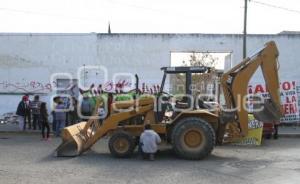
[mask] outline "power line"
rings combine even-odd
[[[288,8],[275,5],[267,3],[257,1],[253,0],[250,0],[250,2],[251,2],[265,6],[269,7],[283,10],[291,12],[300,14],[300,11],[298,10],[296,10]]]

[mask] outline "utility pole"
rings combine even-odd
[[[108,34],[111,34],[111,30],[110,23],[109,21],[108,28]]]
[[[247,6],[248,0],[245,0],[244,13],[244,24],[243,39],[243,59],[246,58],[246,52],[247,54],[246,47],[247,37],[246,39],[247,35]]]

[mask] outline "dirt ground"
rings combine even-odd
[[[60,142],[60,138],[55,138],[48,142],[41,141],[39,135],[3,134],[0,133],[0,184],[38,184],[42,183],[69,184],[103,183],[104,184],[134,184],[155,183],[170,184],[183,183],[216,184],[220,183],[224,184],[247,183],[267,184],[265,183],[280,184],[284,183],[291,184],[300,184],[300,139],[294,138],[284,138],[277,140],[267,140],[261,147],[237,146],[220,146],[215,148],[211,156],[206,159],[199,161],[190,161],[177,158],[170,149],[163,149],[157,156],[154,162],[142,160],[137,154],[128,159],[117,159],[110,156],[107,146],[107,140],[100,141],[87,153],[79,157],[69,158],[56,158],[51,155]]]

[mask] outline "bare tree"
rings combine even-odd
[[[194,85],[192,90],[194,95],[199,94],[213,94],[215,90],[215,83],[217,75],[215,71],[215,67],[217,63],[218,59],[218,58],[214,56],[210,53],[197,53],[193,52],[189,57],[190,57],[188,61],[182,61],[183,66],[193,66],[210,67],[210,72],[208,73],[198,74],[194,74],[192,77],[193,85]]]
[[[197,53],[193,52],[190,56],[190,59],[187,61],[182,60],[183,66],[203,66],[208,67],[215,68],[216,64],[216,63],[218,60],[218,58],[213,56],[212,54],[208,53]]]

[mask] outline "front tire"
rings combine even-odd
[[[108,144],[109,146],[110,153],[115,157],[122,158],[126,158],[131,156],[134,150],[135,146],[135,139],[128,133],[124,131],[120,131],[113,133],[113,134],[110,139]]]
[[[194,117],[185,118],[180,120],[175,126],[172,133],[172,143],[175,153],[180,157],[186,159],[197,160],[202,159],[209,155],[212,151],[215,143],[215,134],[214,130],[210,124],[200,118]]]

